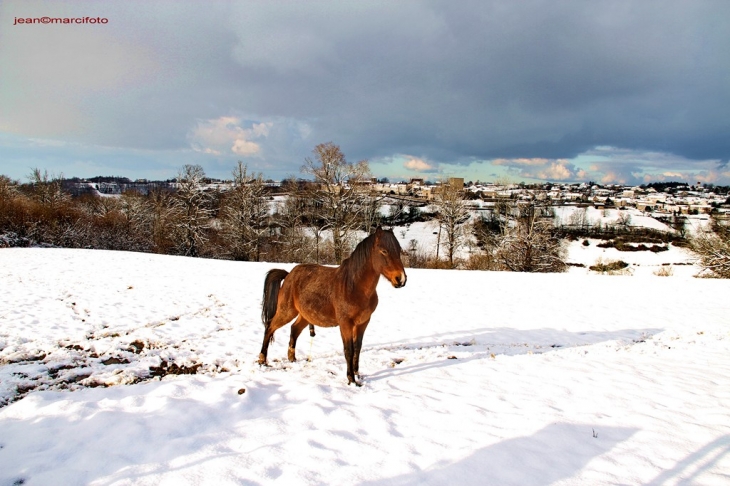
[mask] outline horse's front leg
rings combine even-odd
[[[353,382],[358,386],[362,385],[355,379],[354,372],[354,358],[355,340],[356,336],[355,332],[355,326],[350,322],[344,322],[339,325],[343,342],[344,353],[347,365],[347,371],[348,385]]]
[[[354,345],[353,362],[353,369],[354,375],[359,376],[359,360],[364,334],[368,324],[369,320],[364,323],[360,324],[355,327]]]

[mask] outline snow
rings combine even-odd
[[[0,409],[0,484],[576,484],[727,484],[730,479],[730,337],[727,318],[729,281],[695,278],[682,271],[664,279],[638,270],[631,276],[596,275],[581,269],[560,275],[408,269],[408,286],[396,290],[383,281],[379,287],[380,304],[368,329],[361,358],[364,387],[348,386],[338,330],[318,328],[313,343],[305,331],[299,341],[297,363],[286,362],[287,328],[280,330],[269,352],[270,368],[255,365],[264,330],[259,317],[263,276],[274,264],[233,262],[119,252],[38,248],[0,249],[0,400],[12,400],[18,387],[27,393]],[[198,369],[195,375],[148,376],[163,361]],[[678,248],[664,253],[635,252],[631,258],[684,258]]]
[[[691,277],[700,273],[700,269],[696,266],[697,258],[695,254],[685,248],[676,246],[672,244],[656,246],[666,246],[667,250],[662,252],[640,251],[632,252],[620,251],[615,248],[601,248],[597,246],[605,240],[593,239],[589,238],[576,240],[568,243],[568,263],[583,265],[584,267],[571,267],[568,272],[586,274],[592,273],[588,268],[600,262],[607,263],[613,261],[623,261],[631,265],[626,273],[633,275],[654,275],[662,269],[667,268],[671,269],[672,275],[680,275],[686,277]],[[583,241],[588,241],[588,246],[584,245]]]
[[[598,209],[593,206],[582,208],[575,206],[555,206],[556,221],[564,225],[571,225],[570,217],[578,211],[585,211],[586,222],[587,226],[598,226],[599,224],[604,227],[611,225],[619,225],[619,216],[623,214],[630,217],[628,226],[633,227],[641,227],[666,232],[673,232],[670,227],[641,211],[634,208],[618,209]]]

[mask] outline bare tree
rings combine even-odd
[[[147,198],[134,191],[128,191],[123,193],[120,199],[121,212],[124,216],[131,231],[149,236],[151,235],[152,219],[152,205],[148,202]]]
[[[524,272],[563,272],[566,268],[565,260],[567,252],[561,241],[552,235],[553,221],[548,217],[541,217],[542,209],[533,203],[515,207],[516,217],[514,225],[504,225],[504,234],[499,238],[494,260],[506,270]]]
[[[176,215],[178,212],[176,208],[175,199],[172,193],[161,188],[155,188],[148,193],[146,200],[146,207],[148,222],[154,250],[159,253],[168,253],[175,247],[174,234],[174,227],[176,223]]]
[[[473,252],[467,264],[467,269],[484,270],[493,270],[497,269],[494,260],[494,254],[501,238],[504,234],[506,225],[500,217],[499,211],[505,212],[498,202],[494,210],[486,214],[482,214],[472,220],[471,230],[476,242],[479,251]]]
[[[70,196],[62,191],[63,175],[55,176],[56,175],[49,176],[48,171],[41,172],[39,168],[34,168],[29,176],[32,189],[32,194],[33,198],[44,206],[49,208],[56,209],[62,204],[70,200]]]
[[[568,219],[569,225],[575,229],[584,230],[590,225],[590,221],[587,215],[587,208],[576,208],[570,215]]]
[[[144,196],[134,191],[125,191],[118,200],[118,211],[124,223],[124,227],[132,246],[128,249],[133,249],[136,251],[152,251],[155,245],[153,235],[154,219],[153,205],[149,196]]]
[[[373,232],[381,223],[382,218],[381,209],[383,198],[382,196],[378,197],[372,194],[371,194],[365,198],[363,203],[362,220],[362,229],[369,234]]]
[[[79,198],[78,200],[81,206],[87,214],[99,217],[104,217],[112,213],[121,212],[122,206],[119,199],[115,197],[106,197],[87,194]]]
[[[306,192],[301,190],[299,186],[294,180],[286,184],[284,189],[288,196],[283,204],[277,208],[276,218],[278,233],[279,260],[288,262],[309,263],[318,262],[317,247],[313,243],[306,229],[310,207]]]
[[[619,211],[618,214],[617,224],[621,226],[625,229],[628,229],[631,223],[632,219],[631,215],[628,211],[624,210],[626,211]]]
[[[455,266],[454,259],[456,252],[463,246],[466,235],[463,225],[469,218],[469,213],[463,199],[463,188],[447,183],[441,185],[438,189],[435,199],[434,204],[437,209],[437,219],[439,226],[439,240],[438,244],[440,247],[441,234],[444,233],[446,252],[451,269]]]
[[[178,189],[173,200],[172,208],[174,212],[175,223],[174,230],[174,239],[181,254],[187,256],[199,256],[202,246],[207,240],[206,232],[212,212],[210,205],[211,196],[204,191],[203,184],[205,177],[204,169],[199,165],[188,165],[183,166],[177,177]]]
[[[7,201],[17,196],[18,192],[17,188],[18,184],[6,176],[0,174],[0,201]]]
[[[730,278],[730,227],[721,224],[715,219],[713,219],[710,231],[699,231],[695,236],[690,239],[692,249],[699,255],[700,262],[699,263],[702,268],[711,272],[715,275],[721,278]]]
[[[221,212],[222,236],[235,260],[259,261],[260,257],[263,237],[268,229],[268,207],[262,175],[249,175],[247,166],[239,161],[233,172],[233,189],[225,195]]]
[[[687,218],[684,216],[675,212],[672,216],[670,220],[670,225],[675,231],[679,236],[681,238],[685,238],[687,235]]]
[[[340,147],[331,142],[316,145],[313,150],[314,158],[306,158],[302,171],[314,177],[315,186],[311,194],[312,199],[318,209],[319,229],[331,231],[334,250],[335,263],[340,264],[345,256],[350,237],[355,230],[363,227],[367,206],[367,192],[363,184],[370,175],[370,170],[367,161],[363,160],[353,164],[347,161]]]

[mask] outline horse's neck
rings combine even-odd
[[[372,269],[371,265],[369,269],[364,269],[362,280],[361,279],[362,283],[359,290],[367,295],[372,295],[376,290],[380,275]]]
[[[369,263],[362,267],[357,269],[350,269],[345,275],[354,281],[345,283],[345,288],[347,292],[352,292],[356,294],[370,296],[374,294],[380,277],[380,275],[373,269],[372,264]]]

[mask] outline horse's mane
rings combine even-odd
[[[340,267],[344,272],[346,286],[349,291],[354,290],[355,284],[361,277],[371,259],[373,247],[375,243],[375,233],[372,233],[358,244],[349,257],[343,261]],[[391,230],[382,230],[380,242],[383,247],[390,252],[396,255],[400,255],[401,251],[401,246]]]

